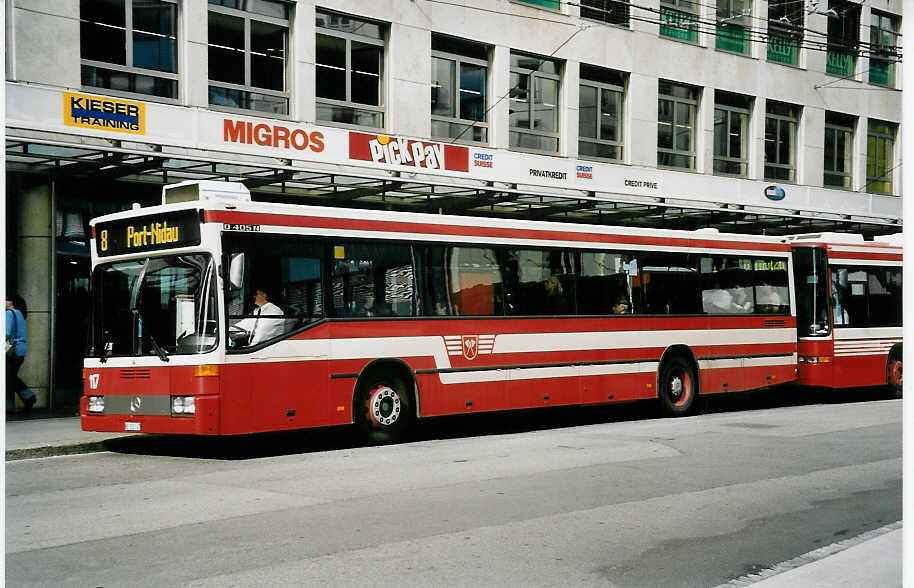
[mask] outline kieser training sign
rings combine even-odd
[[[145,134],[145,125],[146,119],[145,104],[133,101],[65,92],[63,96],[64,125],[69,126],[96,130],[111,131],[132,134]]]
[[[431,170],[443,170],[467,172],[469,168],[469,149],[465,147],[398,137],[349,132],[349,158],[377,163],[398,165]]]

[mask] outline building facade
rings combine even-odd
[[[88,322],[89,265],[87,231],[89,218],[138,204],[158,204],[162,185],[194,178],[244,182],[259,200],[676,228],[716,227],[735,232],[781,234],[827,230],[885,234],[901,231],[901,2],[889,0],[766,1],[762,0],[491,0],[333,0],[6,0],[6,102],[7,284],[27,300],[30,352],[20,375],[39,393],[39,407],[76,404]]]

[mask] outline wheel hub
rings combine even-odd
[[[670,385],[670,391],[671,395],[674,400],[678,400],[682,396],[683,390],[683,383],[681,377],[677,376],[671,378]]]
[[[396,391],[389,387],[381,385],[374,389],[370,395],[368,401],[368,414],[369,420],[376,425],[385,426],[389,426],[393,424],[398,420],[401,413],[401,401]]]

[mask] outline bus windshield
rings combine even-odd
[[[190,254],[155,257],[99,265],[94,272],[95,307],[92,334],[92,354],[96,357],[157,355],[165,362],[171,354],[194,354],[207,352],[215,348],[218,342],[218,329],[213,258],[206,254]]]

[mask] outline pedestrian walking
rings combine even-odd
[[[29,414],[36,401],[35,393],[25,385],[18,376],[18,372],[24,361],[27,351],[27,335],[25,313],[16,307],[14,301],[17,297],[8,295],[6,302],[6,312],[5,316],[6,328],[6,386],[8,407],[14,399],[9,395],[13,392],[19,396],[23,403],[25,413]]]

